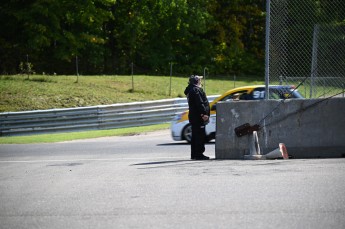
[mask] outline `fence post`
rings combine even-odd
[[[170,85],[169,92],[169,96],[171,96],[171,92],[172,82],[172,62],[170,62]]]
[[[208,70],[208,68],[206,67],[204,67],[203,78],[204,76],[204,90],[206,94],[206,70]]]
[[[265,42],[266,46],[265,47],[265,86],[265,99],[269,99],[269,84],[270,78],[269,80],[270,74],[269,72],[270,68],[270,60],[269,62],[270,56],[270,47],[269,49],[270,43],[270,0],[267,0],[266,5],[266,27]]]
[[[283,85],[283,76],[281,74],[279,77],[279,85]]]
[[[134,93],[134,66],[132,65],[134,65],[132,61],[131,66],[131,70],[132,84],[132,90]]]
[[[75,58],[76,64],[76,72],[77,78],[76,83],[78,83],[79,75],[78,61],[78,57],[77,54]]]
[[[233,82],[234,80],[234,84],[233,88],[237,87],[236,86],[236,75],[234,75],[234,79]]]
[[[27,79],[29,79],[29,73],[30,69],[29,62],[29,56],[27,53],[26,58],[26,67],[27,75]]]
[[[310,98],[313,98],[314,93],[315,89],[314,90],[315,83],[315,79],[317,76],[317,58],[318,52],[317,54],[318,46],[318,40],[319,30],[319,26],[317,23],[314,27],[313,37],[312,54],[311,72],[310,87]]]

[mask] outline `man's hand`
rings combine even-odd
[[[209,118],[209,116],[208,115],[204,115],[202,114],[201,116],[203,120],[203,121],[207,121]]]

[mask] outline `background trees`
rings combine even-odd
[[[134,1],[120,0],[13,0],[0,3],[0,19],[2,23],[0,33],[0,73],[7,74],[19,73],[20,62],[30,61],[36,73],[45,73],[71,74],[75,73],[75,60],[78,55],[80,70],[81,74],[129,74],[131,62],[135,65],[136,73],[155,74],[169,74],[169,63],[174,63],[174,73],[187,74],[202,73],[204,67],[215,74],[251,74],[262,75],[264,66],[264,49],[265,1],[261,0],[232,1],[220,0],[138,0]]]

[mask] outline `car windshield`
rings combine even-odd
[[[256,87],[250,94],[248,91],[248,89],[242,90],[237,91],[227,95],[220,99],[219,101],[226,101],[247,100],[261,100],[265,99],[265,87]],[[299,98],[303,98],[303,97],[297,90],[293,91],[294,88],[291,86],[270,86],[269,95],[270,93],[269,99],[278,99]]]
[[[292,87],[270,87],[269,90],[269,99],[279,99],[298,98],[303,98],[298,92],[296,89],[294,92]],[[257,100],[264,99],[265,97],[265,88],[263,87],[259,87],[261,88],[257,88],[249,95],[248,95],[247,99],[253,100]]]

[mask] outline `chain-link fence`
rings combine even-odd
[[[268,0],[267,7],[267,11],[268,15],[267,20],[266,51],[266,84],[300,85],[298,89],[301,94],[307,98],[315,98],[333,96],[335,95],[344,96],[345,86],[345,0]]]

